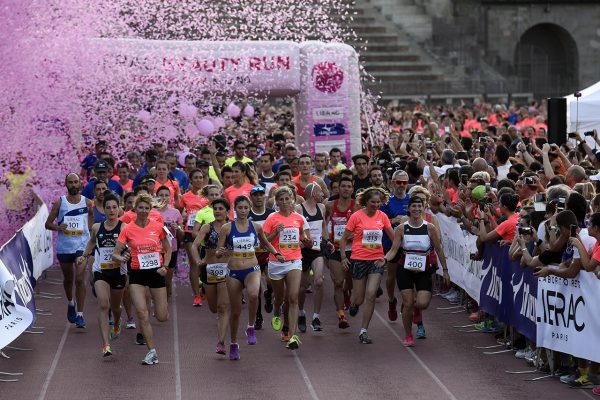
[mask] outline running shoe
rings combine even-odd
[[[257,317],[254,324],[254,329],[257,330],[261,330],[263,325],[263,320],[262,316],[257,316]]]
[[[202,298],[200,294],[194,296],[193,306],[198,307],[202,306]]]
[[[468,317],[470,321],[471,320],[472,322],[476,322],[476,323],[480,321],[481,315],[479,311],[471,313]]]
[[[255,328],[253,327],[247,327],[246,332],[247,339],[247,343],[250,345],[254,345],[258,342],[257,341],[255,334]]]
[[[349,309],[351,305],[351,300],[350,291],[344,291],[343,296],[344,294],[344,309],[345,311],[349,310]]]
[[[143,334],[138,332],[136,335],[135,344],[138,345],[146,345],[146,342],[144,337]]]
[[[264,291],[265,307],[264,305],[265,311],[266,313],[270,313],[273,311],[272,292],[273,291],[267,290]]]
[[[342,315],[338,317],[338,327],[341,329],[346,329],[350,326],[345,316],[346,315]]]
[[[322,331],[321,323],[319,318],[313,318],[311,325],[314,332],[315,331]]]
[[[595,395],[600,396],[600,386],[596,386],[596,387],[592,389],[592,393]]]
[[[349,315],[352,317],[356,316],[359,310],[359,306],[354,304],[351,304],[349,308]]]
[[[298,319],[298,328],[300,332],[305,333],[307,328],[306,321],[306,316],[299,316]]]
[[[280,317],[278,316],[273,316],[271,321],[272,327],[275,331],[280,331],[282,328],[282,321]]]
[[[413,309],[412,321],[414,325],[419,325],[420,322],[422,322],[422,317],[421,310],[414,306]]]
[[[568,385],[575,381],[576,380],[581,376],[579,369],[576,369],[574,372],[560,376],[560,382]]]
[[[388,319],[391,321],[396,321],[398,317],[397,308],[397,299],[394,297],[393,301],[389,302],[388,303]]]
[[[121,327],[120,325],[116,325],[112,327],[110,334],[110,340],[114,340],[118,338],[120,336],[121,332]]]
[[[426,338],[426,334],[425,329],[423,324],[421,322],[421,324],[417,326],[416,335],[416,339],[424,339]]]
[[[75,305],[68,305],[67,318],[70,323],[75,323],[76,321],[76,315],[77,317],[76,309]]]
[[[372,341],[369,337],[367,332],[364,332],[359,335],[359,340],[361,344],[371,344],[372,342]]]
[[[144,359],[143,358],[142,364],[145,365],[151,365],[158,364],[159,361],[158,360],[157,354],[155,349],[153,349],[149,351]]]
[[[411,334],[410,336],[406,336],[403,342],[403,345],[406,347],[414,347],[414,342],[413,337]]]
[[[86,327],[86,324],[84,319],[82,315],[77,315],[75,319],[75,324],[76,328],[83,329]]]
[[[383,295],[383,291],[381,287],[379,286],[376,293],[376,298],[378,298],[382,296]]]
[[[444,293],[439,296],[445,299],[446,299],[450,296],[453,296],[457,293],[456,289],[452,288],[450,290],[445,293]]]
[[[587,374],[583,375],[582,374],[579,378],[568,384],[570,388],[581,389],[585,389],[592,388],[596,385],[589,379]]]
[[[283,342],[287,342],[290,340],[289,329],[289,328],[284,326],[281,331],[281,341]]]
[[[515,354],[515,358],[520,359],[524,359],[529,356],[530,357],[531,357],[530,352],[531,354],[531,349],[529,346],[525,348],[517,351]]]
[[[104,344],[102,350],[103,357],[108,357],[112,355],[111,349],[109,344]]]
[[[293,335],[289,340],[286,346],[286,348],[290,350],[294,350],[298,349],[301,344],[302,344],[298,336],[297,335]]]
[[[226,353],[225,346],[224,342],[220,341],[217,344],[216,349],[216,353],[218,354],[225,355]]]
[[[135,321],[133,317],[129,317],[126,324],[126,329],[136,329],[136,325]]]
[[[230,343],[230,360],[238,360],[240,359],[239,352],[239,344],[235,343],[236,344],[232,343],[231,345]]]

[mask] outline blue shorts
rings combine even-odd
[[[260,271],[260,267],[261,266],[257,265],[256,266],[241,270],[234,270],[230,269],[229,272],[229,277],[232,278],[236,279],[242,283],[243,286],[244,284],[245,280],[248,275],[255,271]]]

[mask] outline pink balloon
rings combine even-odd
[[[254,117],[254,113],[255,113],[254,107],[250,105],[246,105],[243,112],[246,117]]]
[[[215,117],[213,122],[215,127],[217,130],[226,126],[224,117]]]
[[[201,120],[200,120],[197,125],[199,133],[203,136],[205,137],[209,137],[210,135],[214,133],[215,129],[213,123],[209,120],[205,118]]]
[[[198,128],[193,123],[189,123],[184,127],[184,131],[187,136],[191,138],[195,138],[197,136],[198,132]]]
[[[239,117],[241,110],[235,103],[230,103],[227,108],[227,112],[228,114],[231,118],[235,118]]]
[[[176,137],[178,133],[177,129],[173,126],[169,125],[164,128],[163,133],[165,139],[172,139]]]
[[[150,121],[152,116],[151,113],[145,110],[142,110],[138,112],[137,116],[139,120],[145,123],[151,122]]]
[[[194,106],[190,104],[185,103],[181,103],[179,106],[178,110],[180,114],[183,118],[190,119],[191,119],[197,116],[197,108]]]
[[[185,159],[188,154],[193,154],[188,151],[184,151],[178,154],[178,161],[179,165],[184,166],[185,164]]]

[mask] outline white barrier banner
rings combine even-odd
[[[13,341],[33,323],[33,315],[30,310],[26,307],[17,303],[16,299],[15,282],[11,273],[0,259],[0,350]]]
[[[537,323],[537,345],[543,347],[562,352],[591,361],[600,362],[600,347],[598,343],[600,336],[600,280],[595,277],[593,273],[581,271],[574,279],[567,279],[551,276],[544,278],[539,278],[536,307]]]
[[[476,237],[462,230],[458,222],[455,218],[436,213],[442,237],[442,244],[448,265],[450,280],[465,290],[469,296],[479,303],[482,280],[482,261],[474,261],[470,259],[470,254],[477,252],[476,243]],[[441,268],[438,268],[438,274],[442,273]]]
[[[45,223],[49,213],[47,206],[43,204],[32,219],[26,223],[22,229],[24,235],[28,242],[31,252],[33,263],[33,278],[37,280],[45,269],[49,268],[53,263],[53,248],[52,235],[51,231],[45,229]]]

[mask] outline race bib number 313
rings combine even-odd
[[[152,253],[140,254],[139,253],[137,257],[140,265],[140,269],[144,270],[147,269],[160,268],[160,256],[158,252],[154,252]]]
[[[368,249],[378,249],[382,247],[382,240],[383,232],[380,230],[364,230],[363,233],[362,243],[362,247]]]

